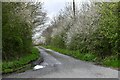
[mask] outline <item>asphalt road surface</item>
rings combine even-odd
[[[21,73],[13,73],[2,77],[5,78],[118,78],[118,71],[113,69],[100,66],[94,65],[94,63],[87,62],[79,60],[73,58],[59,53],[52,50],[43,48],[39,48],[40,51],[42,56],[43,56],[44,60],[44,62],[39,65],[45,66],[44,68],[37,70],[35,70],[35,71],[31,69]]]

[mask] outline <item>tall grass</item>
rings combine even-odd
[[[39,58],[39,50],[36,48],[32,48],[32,53],[23,57],[19,58],[18,60],[10,61],[6,61],[8,62],[4,61],[2,64],[2,73],[8,73],[16,71],[22,68],[26,65],[27,65],[31,62],[34,61]]]

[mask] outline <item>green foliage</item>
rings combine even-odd
[[[71,50],[58,48],[51,46],[44,46],[44,47],[54,50],[63,54],[68,55],[81,60],[90,61],[94,61],[96,57],[97,56],[91,53],[84,54],[79,51],[75,51]]]
[[[50,45],[51,41],[51,36],[49,36],[47,37],[45,43],[46,41],[45,45]]]
[[[2,15],[1,17],[2,13],[2,2],[0,2],[0,49],[2,49]],[[1,54],[1,53],[0,52],[0,54]]]
[[[2,3],[2,36],[3,34],[2,39],[3,47],[2,51],[3,51],[2,59],[6,61],[17,59],[18,59],[23,56],[31,53],[31,48],[33,47],[32,38],[34,32],[33,29],[35,29],[35,26],[43,24],[45,22],[46,14],[47,13],[42,12],[42,8],[42,4],[38,2],[39,3],[33,4],[35,3],[20,3],[16,2],[12,3],[13,2],[9,2],[5,3]],[[41,16],[41,19],[38,19],[36,17],[37,16]],[[38,9],[41,10],[41,11],[37,11]],[[36,23],[36,19],[37,19],[37,21]],[[35,18],[36,18],[35,20],[34,18]],[[42,21],[39,21],[40,20]]]
[[[6,62],[8,61],[3,61],[2,66],[2,73],[8,73],[16,71],[21,68],[25,65],[27,65],[31,62],[39,58],[40,57],[39,54],[39,50],[36,48],[32,48],[32,53],[24,56],[25,57],[22,57],[17,60],[10,61]]]
[[[81,34],[83,33],[76,34],[72,37],[71,41],[68,46],[68,49],[73,50],[78,50],[82,52],[80,53],[90,53],[88,52],[96,53],[99,57],[104,58],[107,56],[115,55],[120,53],[119,51],[120,49],[118,45],[120,45],[119,42],[120,44],[120,36],[119,38],[120,27],[118,25],[118,3],[108,3],[104,2],[106,3],[100,3],[99,6],[100,4],[100,9],[98,10],[100,15],[98,22],[98,25],[95,27],[98,27],[95,31],[87,35],[85,34]]]
[[[81,34],[76,34],[76,35],[72,37],[72,39],[67,48],[71,50],[78,50],[82,53],[87,53],[88,51],[89,43],[86,37]]]
[[[23,14],[21,12],[17,13],[17,12],[21,10],[21,7],[25,4],[23,3],[2,3],[2,25],[3,23],[2,30],[2,35],[3,51],[2,59],[5,60],[9,60],[18,59],[22,56],[29,53],[31,53],[31,51],[30,51],[32,47],[32,32],[31,25],[27,22],[26,21],[24,17],[24,19],[22,18],[26,15],[22,16],[24,15],[19,15],[19,13]],[[23,54],[24,52],[25,54]]]
[[[120,42],[119,31],[118,31],[120,28],[118,25],[118,3],[103,3],[101,7],[101,10],[99,12],[101,15],[99,21],[99,25],[98,25],[99,27],[93,35],[92,38],[92,44],[94,44],[93,46],[93,50],[95,50],[95,52],[99,54],[99,56],[103,57],[103,58],[109,55],[109,56],[111,55],[115,55],[119,53],[119,46],[118,46]]]
[[[41,11],[38,12],[37,10],[39,9],[39,10],[43,9],[41,7],[41,3],[29,3],[11,2],[6,2],[2,3],[2,43],[3,47],[2,52],[2,60],[3,62],[2,67],[3,73],[7,73],[12,72],[24,67],[24,65],[26,66],[28,64],[32,61],[36,60],[39,56],[38,51],[36,48],[33,48],[32,37],[34,32],[33,31],[38,24],[40,25],[44,23],[45,19],[46,13],[45,13]],[[41,19],[37,19],[36,16],[41,16]],[[34,19],[35,17],[37,20],[37,21]],[[42,21],[39,21],[40,20]]]
[[[65,48],[65,42],[63,36],[59,35],[56,36],[55,35],[53,39],[52,37],[51,44],[51,45],[55,46],[59,48]]]
[[[90,53],[87,53],[83,56],[83,60],[88,61],[94,61],[94,60],[96,56]]]
[[[111,57],[106,57],[103,61],[103,65],[115,67],[118,67],[119,69],[120,65],[119,63],[120,61],[117,56],[109,56]]]

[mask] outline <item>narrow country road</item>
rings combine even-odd
[[[39,48],[40,51],[44,59],[44,62],[39,65],[42,65],[46,67],[35,71],[31,70],[28,70],[22,73],[19,73],[15,74],[15,73],[5,76],[2,77],[5,78],[118,78],[118,71],[113,69],[108,68],[95,65],[92,63],[87,62],[78,60],[65,55],[59,53],[52,50],[43,48]]]

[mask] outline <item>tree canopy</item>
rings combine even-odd
[[[3,60],[7,60],[18,59],[23,56],[29,54],[31,54],[31,48],[33,47],[32,38],[34,32],[32,31],[38,26],[36,25],[40,25],[44,24],[46,16],[46,13],[42,11],[42,3],[38,2],[39,3],[27,3],[23,2],[25,3],[19,2],[3,2],[2,5],[2,38],[3,48],[3,52],[2,56]],[[39,18],[40,17],[42,18]]]

